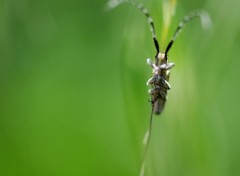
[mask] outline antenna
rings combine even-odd
[[[129,3],[138,8],[147,18],[148,22],[150,26],[150,31],[151,31],[154,44],[155,48],[157,52],[157,55],[160,51],[160,49],[157,38],[156,39],[155,26],[153,20],[148,10],[149,9],[147,9],[139,2],[135,0],[110,0],[107,5],[109,9],[112,9],[123,3]]]
[[[171,48],[179,34],[184,26],[193,19],[196,19],[194,18],[199,17],[201,21],[202,26],[205,28],[209,28],[211,25],[211,20],[207,12],[203,11],[195,11],[191,13],[183,18],[183,19],[179,24],[175,31],[173,36],[171,40],[167,46],[166,50],[165,51],[165,55],[167,60],[167,54]]]

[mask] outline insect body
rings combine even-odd
[[[152,67],[153,71],[153,77],[151,78],[147,81],[147,85],[151,85],[153,87],[148,91],[151,96],[151,102],[153,107],[153,111],[157,114],[160,114],[162,111],[164,107],[165,103],[167,99],[167,92],[171,87],[169,83],[168,84],[169,78],[169,74],[170,74],[169,70],[174,66],[174,63],[168,63],[168,60],[165,59],[165,54],[163,53],[158,53],[156,57],[158,62],[153,63],[151,60],[152,59],[147,59],[147,63]]]

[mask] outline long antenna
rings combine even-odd
[[[193,19],[196,19],[194,18],[199,17],[201,21],[203,27],[207,28],[211,26],[211,20],[207,12],[203,11],[195,11],[191,13],[183,18],[183,19],[179,24],[175,31],[173,36],[171,40],[167,46],[165,53],[166,57],[167,55],[167,54],[171,48],[174,42],[178,36],[182,29],[187,23]]]
[[[150,118],[149,124],[149,128],[146,133],[144,139],[144,141],[143,141],[145,145],[144,153],[142,162],[140,171],[140,175],[138,176],[144,176],[145,170],[145,164],[146,156],[148,148],[150,141],[152,129],[153,114],[154,110],[154,102],[152,102],[152,106]]]
[[[109,9],[112,9],[123,3],[130,3],[134,6],[138,8],[147,18],[148,22],[150,26],[150,31],[151,31],[154,44],[155,47],[158,55],[159,51],[160,53],[160,48],[156,37],[155,28],[153,20],[148,10],[149,9],[147,9],[139,2],[135,0],[110,0],[107,5]]]

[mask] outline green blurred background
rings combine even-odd
[[[146,81],[151,75],[151,71],[146,62],[147,57],[154,58],[155,52],[146,18],[135,7],[125,4],[111,11],[105,11],[106,0],[85,1],[81,0],[0,0],[0,176],[138,176],[144,149],[142,140],[148,126],[150,110],[148,99]],[[166,27],[163,22],[163,2],[160,0],[140,1],[149,9],[156,24],[157,35],[161,43],[161,47],[165,48],[179,22],[184,15],[195,9],[206,9],[212,18],[213,25],[210,30],[203,30],[197,19],[187,25],[177,40],[170,53],[170,60],[176,64],[172,70],[170,83],[172,87],[166,107],[161,117],[154,117],[152,138],[147,158],[146,175],[163,176],[240,176],[240,135],[239,131],[240,119],[239,111],[240,89],[240,56],[239,52],[240,40],[240,24],[239,17],[240,1],[232,0],[205,0],[201,1],[183,0],[177,1],[176,12],[169,27],[168,35],[164,36],[162,29]]]

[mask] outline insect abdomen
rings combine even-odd
[[[164,108],[166,100],[164,100],[160,98],[158,98],[154,104],[154,110],[153,110],[156,115],[162,114],[161,113]]]
[[[162,110],[164,109],[165,103],[167,99],[167,91],[171,88],[168,82],[169,78],[169,72],[164,72],[162,76],[160,76],[159,80],[157,86],[158,84],[158,89],[157,94],[158,92],[157,98],[154,104],[154,113],[158,115],[161,114]]]

